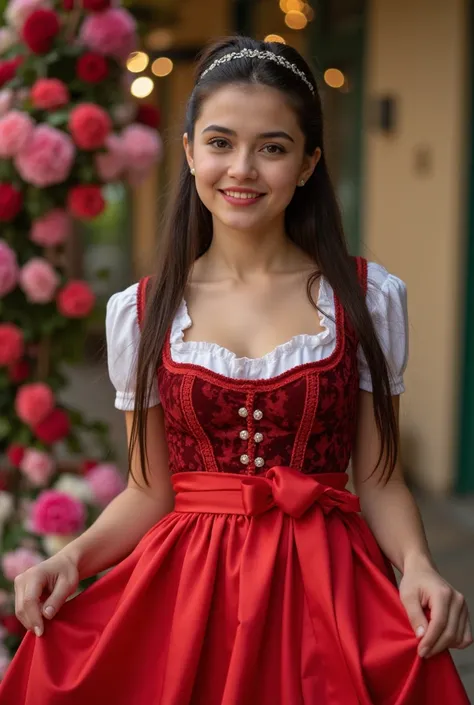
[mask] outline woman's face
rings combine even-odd
[[[292,199],[295,189],[302,179],[306,182],[315,167],[320,156],[319,148],[311,158],[304,153],[304,138],[295,113],[286,103],[279,90],[263,86],[235,85],[217,90],[204,101],[200,117],[196,122],[193,144],[184,134],[184,145],[189,165],[195,169],[196,186],[199,196],[214,218],[229,228],[248,231],[255,230],[283,219],[285,210]]]

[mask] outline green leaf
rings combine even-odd
[[[69,120],[70,111],[65,109],[63,110],[58,110],[49,114],[46,119],[49,124],[54,127],[61,127],[67,125]]]
[[[0,438],[7,438],[11,432],[12,428],[12,426],[10,422],[6,417],[2,416],[0,418]]]

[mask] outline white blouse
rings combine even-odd
[[[192,363],[234,379],[270,379],[296,366],[330,357],[336,345],[335,306],[333,290],[325,278],[321,278],[318,306],[324,313],[318,312],[323,330],[317,335],[301,334],[282,344],[261,358],[239,358],[232,352],[214,343],[189,341],[184,342],[184,331],[192,327],[192,322],[184,299],[172,323],[170,340],[172,359],[178,363]],[[408,325],[406,288],[403,282],[377,263],[368,263],[368,276],[367,303],[381,345],[389,366],[392,394],[397,395],[404,392],[403,374],[406,366],[408,354]],[[132,410],[134,406],[134,378],[140,331],[137,318],[137,282],[126,289],[113,295],[108,301],[106,316],[107,357],[110,379],[116,390],[115,408],[123,410]],[[371,376],[362,349],[358,347],[359,387],[368,392],[372,391]],[[149,404],[153,406],[159,404],[159,393],[155,379]]]

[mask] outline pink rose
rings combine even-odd
[[[85,508],[82,502],[65,493],[54,490],[45,490],[40,495],[32,507],[31,518],[31,525],[33,530],[37,533],[42,535],[47,534],[68,535],[80,533],[84,528],[86,516]]]
[[[112,56],[123,61],[137,46],[136,22],[129,12],[122,8],[113,8],[88,16],[81,27],[81,40],[90,49],[99,53]]]
[[[21,269],[20,276],[20,284],[28,300],[33,303],[47,303],[53,300],[55,293],[60,281],[59,277],[54,268],[43,258],[38,257],[32,259]]]
[[[68,104],[70,99],[68,87],[61,80],[52,78],[41,78],[36,81],[31,90],[31,99],[34,107],[44,110],[55,110]]]
[[[50,414],[54,407],[55,401],[53,392],[49,386],[40,382],[23,385],[18,391],[15,400],[15,409],[18,416],[24,423],[30,426],[34,426],[44,420]]]
[[[125,482],[115,465],[105,463],[97,465],[89,471],[85,478],[87,482],[92,490],[95,500],[101,507],[104,507],[125,489]]]
[[[27,144],[34,130],[34,123],[28,114],[16,110],[12,110],[0,119],[0,157],[9,158],[16,156]]]
[[[84,150],[95,150],[103,147],[112,127],[112,122],[107,112],[99,106],[92,103],[82,103],[73,109],[70,114],[69,123],[69,128],[72,136],[77,146]]]
[[[15,550],[5,553],[2,558],[2,566],[3,572],[7,580],[14,581],[17,576],[32,567],[38,564],[44,560],[43,556],[38,552],[25,548],[19,548]]]
[[[9,366],[15,364],[22,356],[24,352],[24,339],[22,331],[16,325],[9,323],[0,323],[0,366]]]
[[[16,287],[19,276],[19,269],[15,252],[9,247],[5,241],[0,240],[0,297],[4,296],[12,291]]]
[[[135,181],[141,177],[145,176],[150,169],[156,164],[160,157],[162,152],[162,143],[159,134],[153,129],[147,126],[138,124],[133,124],[124,129],[122,135],[123,147],[126,155],[128,172]]]
[[[63,243],[70,237],[72,230],[72,224],[71,219],[67,211],[60,209],[54,209],[34,221],[32,227],[30,234],[30,239],[37,244],[44,247],[50,247],[59,245]]]
[[[44,486],[50,480],[55,468],[54,461],[50,455],[42,451],[32,448],[25,450],[23,458],[20,464],[20,469],[33,485],[37,487]]]
[[[0,90],[0,117],[2,117],[13,107],[14,101],[14,92],[10,89],[7,88]]]
[[[39,125],[34,130],[26,148],[20,151],[15,160],[15,165],[21,176],[25,181],[39,187],[44,187],[64,182],[69,175],[74,162],[75,154],[75,147],[70,137],[63,132],[48,125]]]
[[[96,154],[96,166],[100,179],[107,183],[120,179],[126,167],[127,161],[127,157],[122,140],[118,135],[111,135],[106,139],[107,152]]]
[[[50,7],[50,2],[47,0],[10,0],[5,11],[5,18],[8,24],[18,30],[20,30],[28,17],[34,11],[39,8]]]

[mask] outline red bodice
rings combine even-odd
[[[337,338],[334,352],[323,360],[298,366],[274,378],[259,380],[232,379],[197,365],[178,363],[172,360],[169,335],[164,346],[162,361],[157,371],[159,392],[164,412],[171,472],[190,471],[226,472],[255,474],[276,466],[290,466],[305,473],[345,472],[349,463],[356,426],[356,410],[358,391],[357,338],[337,297],[335,303]],[[148,278],[141,280],[138,289],[138,316],[142,320]],[[359,257],[357,263],[361,284],[366,290],[367,262]]]

